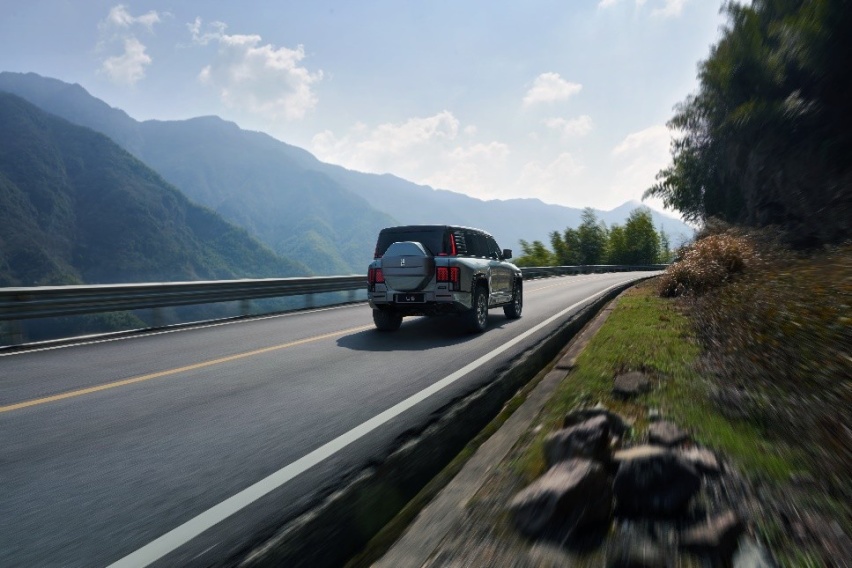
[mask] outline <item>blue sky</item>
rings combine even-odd
[[[707,56],[724,20],[717,0],[529,0],[524,2],[482,1],[282,1],[246,2],[185,0],[124,2],[39,0],[0,0],[0,71],[34,72],[74,83],[139,120],[187,118],[213,114],[312,151],[319,159],[361,171],[392,173],[412,181],[488,199],[536,197],[548,203],[609,209],[641,195],[669,160],[669,133],[665,127],[675,105],[697,88],[696,65]]]

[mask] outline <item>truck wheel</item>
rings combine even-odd
[[[399,329],[403,317],[397,313],[375,309],[373,309],[373,321],[378,331],[395,331]]]
[[[486,329],[488,316],[488,298],[487,287],[480,285],[475,288],[473,296],[472,308],[464,314],[465,326],[471,333],[481,333]]]
[[[514,286],[512,300],[510,304],[504,306],[503,308],[505,316],[509,319],[517,319],[521,317],[523,302],[523,295],[522,282],[521,280],[517,280]]]

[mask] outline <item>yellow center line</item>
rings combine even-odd
[[[270,352],[288,348],[341,335],[365,330],[374,327],[371,325],[367,325],[303,339],[283,344],[272,346],[180,367],[143,375],[95,386],[36,399],[29,400],[5,406],[0,406],[0,413],[8,412],[20,409],[49,403],[142,382],[162,377],[213,366]]]

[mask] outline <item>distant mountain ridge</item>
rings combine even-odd
[[[211,210],[195,205],[156,173],[104,135],[48,113],[17,96],[0,91],[0,286],[24,286],[81,283],[104,283],[299,276],[308,272],[304,265],[279,257],[240,228],[231,225]]]
[[[81,87],[37,75],[2,72],[0,76],[0,90],[10,91],[57,115],[105,134],[158,172],[193,200],[209,207],[250,232],[280,254],[301,260],[319,274],[362,273],[370,258],[378,229],[394,224],[449,223],[480,227],[493,233],[501,246],[517,249],[519,239],[548,241],[549,232],[579,225],[582,210],[544,203],[537,199],[479,200],[460,193],[419,185],[388,174],[367,174],[324,163],[303,149],[279,141],[263,133],[241,130],[237,125],[212,116],[179,121],[138,121],[92,96]],[[652,210],[655,226],[663,228],[675,244],[691,236],[692,229],[676,219]],[[623,212],[624,205],[610,212],[595,211],[607,225],[623,224],[633,206]]]

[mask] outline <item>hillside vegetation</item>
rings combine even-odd
[[[161,177],[104,136],[51,115],[14,95],[0,93],[0,286],[26,286],[83,283],[105,283],[294,276],[308,272],[301,264],[282,258],[210,210],[194,204]]]

